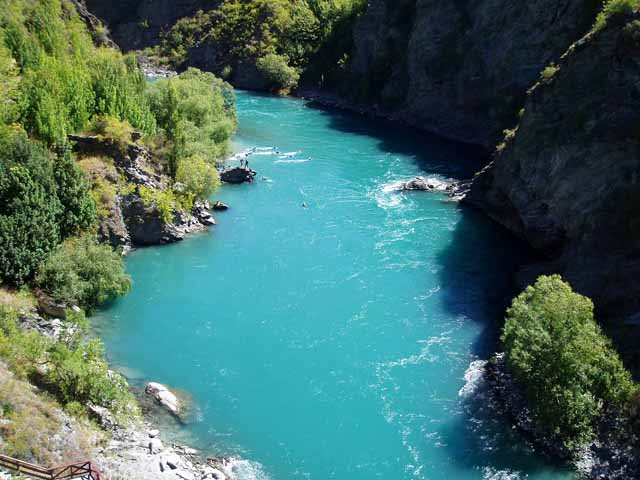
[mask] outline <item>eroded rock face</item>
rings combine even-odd
[[[206,10],[220,2],[215,0],[156,0],[152,1],[134,0],[86,0],[86,4],[90,11],[102,19],[109,25],[112,37],[121,48],[126,51],[143,48],[158,43],[160,31],[170,28],[180,18],[193,15],[199,10]]]
[[[474,180],[466,201],[477,206],[548,257],[548,262],[529,267],[521,276],[522,283],[530,283],[537,274],[558,272],[578,291],[592,298],[601,315],[623,315],[640,311],[640,216],[640,137],[637,129],[640,124],[640,24],[639,17],[618,17],[609,20],[609,25],[601,31],[588,35],[571,47],[558,63],[559,71],[531,89],[518,129],[495,158]]]
[[[481,0],[473,2],[442,2],[438,0],[372,0],[354,30],[355,49],[352,66],[353,97],[362,103],[379,105],[380,110],[411,124],[453,139],[493,147],[504,129],[514,125],[526,91],[535,82],[543,68],[562,54],[572,42],[584,35],[592,25],[601,2],[590,0],[536,0],[528,2],[515,2],[507,0]]]

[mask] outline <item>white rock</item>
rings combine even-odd
[[[155,438],[159,436],[160,432],[158,429],[152,429],[147,432],[148,437],[151,438]]]
[[[170,453],[172,454],[167,454],[163,459],[164,463],[171,469],[174,470],[181,466],[183,462],[181,458],[181,457],[174,453]]]
[[[225,474],[221,471],[217,469],[213,469],[211,472],[212,475],[214,479],[219,480],[226,480],[227,478]]]
[[[148,444],[148,447],[151,454],[155,454],[160,453],[163,449],[164,448],[162,443],[159,439],[155,438],[151,440],[150,440]]]
[[[146,385],[145,392],[152,396],[162,405],[175,415],[178,415],[180,411],[180,403],[177,397],[165,386],[159,383],[151,382]]]
[[[177,470],[175,473],[176,476],[184,480],[196,480],[196,478],[194,474],[185,470]]]

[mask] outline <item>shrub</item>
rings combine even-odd
[[[270,89],[278,91],[288,91],[297,86],[300,77],[298,71],[288,64],[288,58],[277,54],[269,54],[258,59],[256,65],[259,71],[267,81]]]
[[[596,18],[596,21],[594,26],[594,30],[599,30],[605,26],[609,18],[619,15],[630,15],[639,8],[640,4],[639,0],[606,0],[601,11]]]
[[[555,64],[553,63],[549,65],[541,72],[541,76],[542,80],[547,81],[551,80],[554,76],[559,70],[560,68]]]
[[[61,203],[57,195],[57,186],[54,180],[52,159],[43,147],[28,140],[24,134],[19,133],[3,134],[0,130],[0,277],[4,282],[21,283],[31,278],[38,265],[59,242],[61,237],[60,227],[57,221],[63,212]]]
[[[168,224],[173,222],[174,211],[176,207],[176,199],[173,190],[170,189],[165,191],[149,188],[141,185],[138,189],[139,194],[142,201],[146,206],[153,206],[158,212],[164,223]]]
[[[110,246],[97,244],[91,236],[87,235],[67,240],[41,265],[36,280],[37,285],[47,292],[56,300],[74,304],[90,309],[108,300],[126,293],[130,290],[131,281],[124,271],[123,261],[120,255],[112,250]]]
[[[218,172],[212,163],[207,161],[202,157],[197,154],[179,161],[176,177],[176,181],[185,184],[186,192],[197,199],[206,199],[220,186],[220,178]]]
[[[217,160],[227,154],[230,148],[230,139],[235,130],[235,98],[231,86],[209,73],[204,73],[196,69],[189,69],[177,77],[157,81],[149,88],[149,101],[153,112],[158,120],[158,125],[173,144],[171,159],[170,172],[174,179],[177,172],[177,166],[181,159],[196,155]]]
[[[636,389],[629,373],[625,370],[619,357],[594,320],[592,301],[576,293],[557,275],[540,277],[535,284],[516,297],[508,310],[502,339],[504,343],[508,367],[523,390],[536,420],[570,449],[577,447],[593,437],[595,424],[605,408],[623,409],[627,407]]]
[[[66,238],[72,235],[76,235],[92,226],[96,221],[97,214],[95,203],[92,198],[89,184],[86,180],[83,172],[73,159],[70,149],[66,147],[63,153],[55,162],[54,175],[57,187],[57,196],[63,209],[58,217],[58,222],[62,238]]]
[[[139,412],[135,400],[122,376],[109,370],[104,358],[104,353],[100,342],[96,340],[85,342],[84,337],[89,326],[83,313],[69,311],[64,324],[65,330],[59,341],[53,341],[36,332],[24,332],[19,329],[16,322],[16,313],[8,308],[0,306],[0,355],[19,379],[31,379],[52,393],[64,404],[72,404],[70,408],[79,413],[74,401],[85,405],[91,403],[108,408],[122,421],[138,416]]]
[[[128,121],[122,121],[117,118],[109,116],[97,116],[92,119],[87,131],[90,134],[96,135],[100,138],[110,140],[123,148],[132,143],[132,137],[134,130]]]

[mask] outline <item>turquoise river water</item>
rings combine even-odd
[[[308,480],[509,479],[556,480],[570,478],[531,453],[519,440],[483,411],[482,397],[474,392],[472,362],[492,352],[514,265],[519,253],[514,241],[479,214],[462,208],[439,193],[397,193],[393,184],[420,174],[443,179],[469,178],[479,167],[475,150],[344,113],[321,109],[305,101],[238,92],[239,131],[234,145],[238,151],[260,146],[248,161],[260,173],[255,184],[222,187],[214,197],[230,204],[231,210],[217,215],[218,227],[176,245],[138,250],[127,258],[127,267],[134,281],[134,291],[101,312],[93,321],[111,360],[136,386],[154,380],[189,394],[194,411],[186,425],[166,427],[176,436],[208,453],[236,455],[249,460],[235,465],[240,479]]]

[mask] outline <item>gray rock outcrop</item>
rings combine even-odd
[[[570,44],[584,35],[592,25],[601,2],[589,0],[536,0],[528,2],[514,2],[507,0],[481,0],[474,2],[443,2],[436,0],[372,0],[353,30],[355,49],[346,88],[352,87],[351,99],[389,116],[453,139],[493,147],[504,129],[514,124],[528,88],[534,83],[544,67],[561,56]]]
[[[528,267],[521,276],[522,283],[529,283],[540,273],[560,273],[577,291],[594,299],[598,313],[613,316],[630,314],[640,311],[640,204],[640,138],[636,127],[640,124],[640,95],[637,88],[640,75],[640,15],[632,16],[613,16],[603,30],[588,35],[573,45],[558,62],[557,71],[552,71],[530,90],[518,129],[510,133],[498,150],[492,163],[475,178],[465,201],[477,206],[546,256],[547,261]]]

